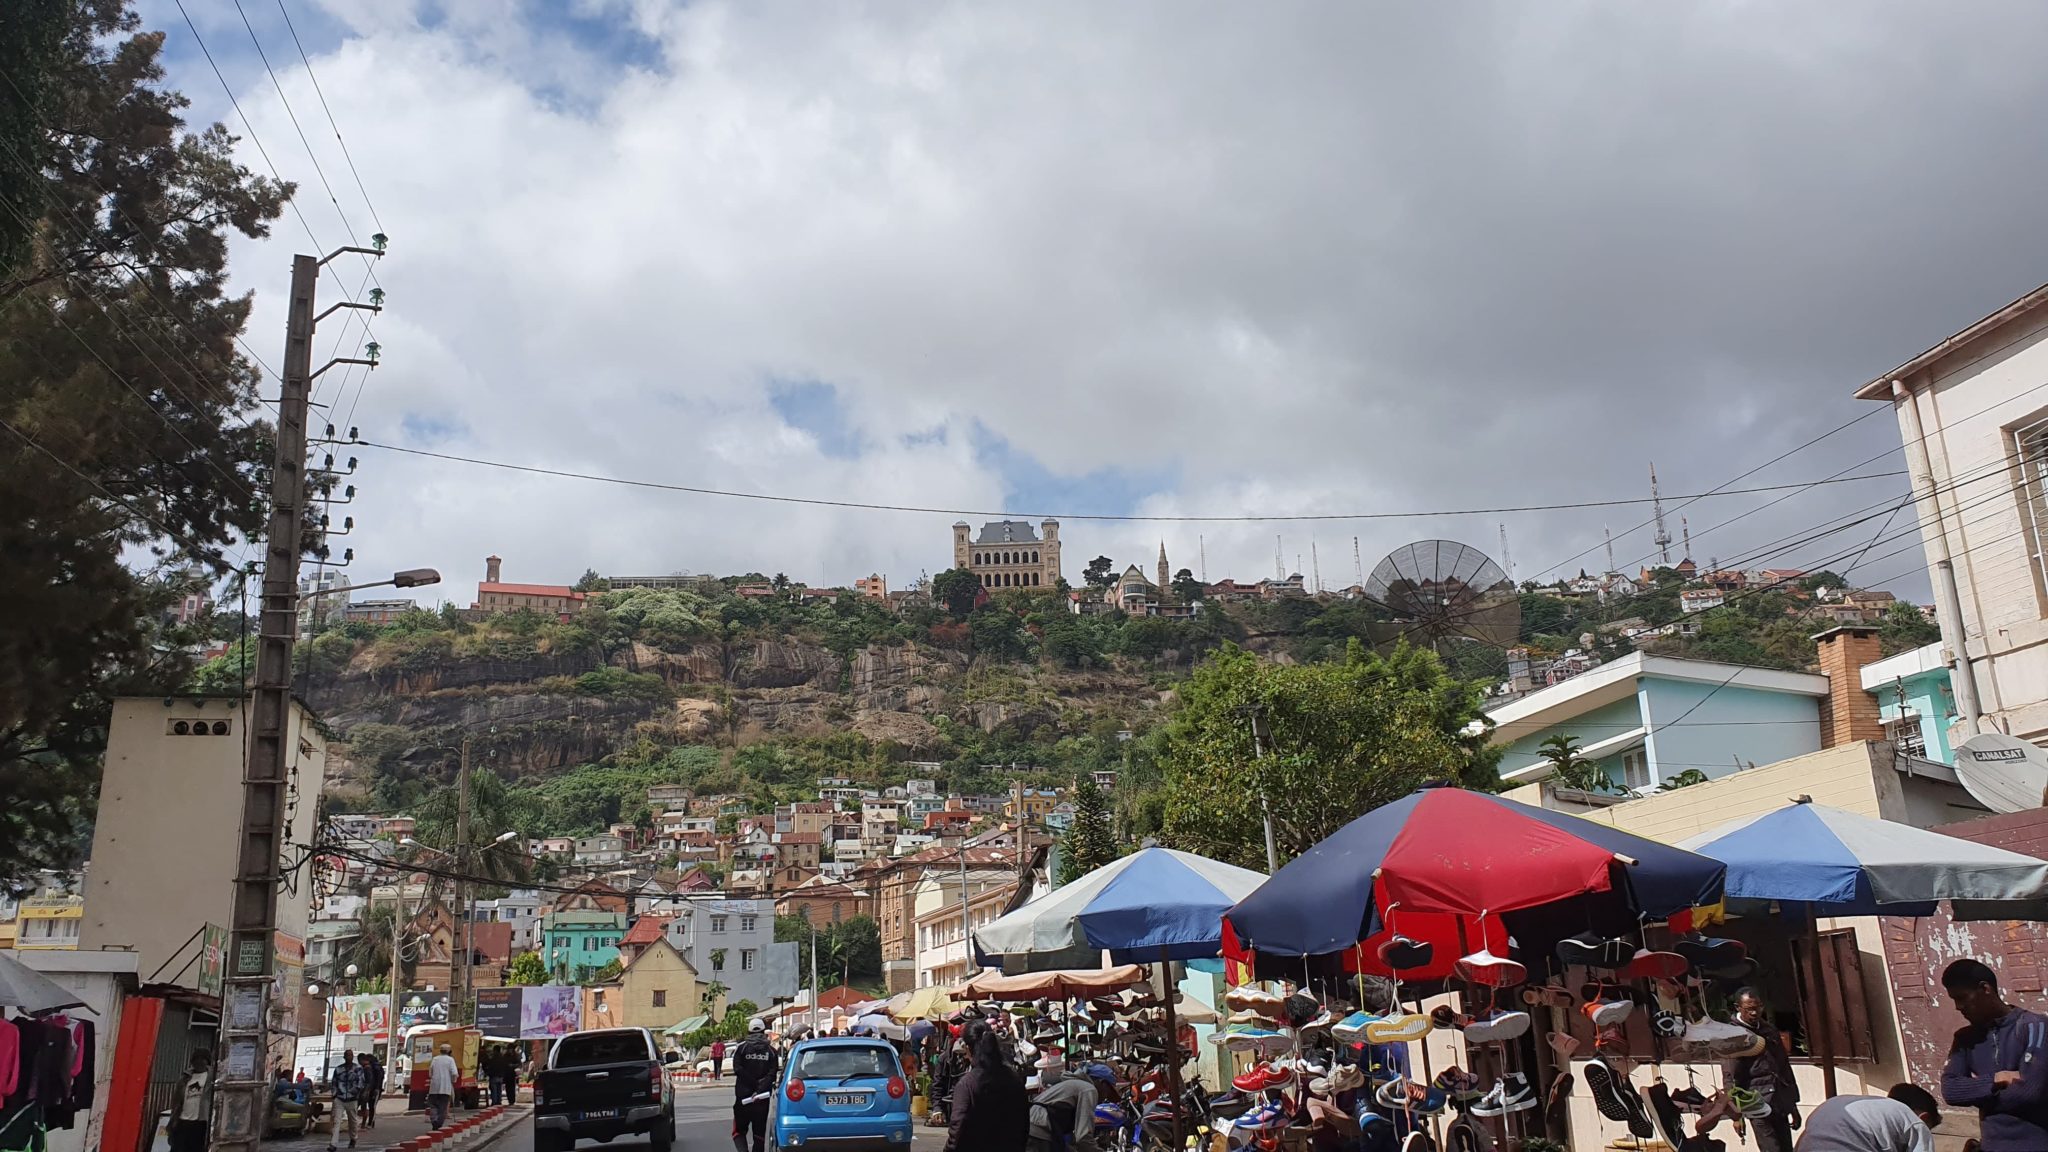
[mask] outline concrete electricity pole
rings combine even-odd
[[[298,990],[274,988],[280,858],[286,847],[286,796],[295,737],[291,729],[292,654],[297,630],[297,578],[309,490],[306,465],[308,402],[315,373],[311,365],[316,283],[321,265],[345,251],[380,256],[385,240],[379,233],[374,249],[344,248],[323,260],[307,255],[294,256],[270,497],[255,677],[252,689],[244,795],[238,832],[225,996],[221,1016],[223,1057],[216,1074],[213,1147],[254,1152],[266,1126],[270,1094],[268,1072],[272,1002]],[[372,360],[332,360],[321,372],[337,363],[375,364]],[[380,311],[378,304],[350,305],[345,305]]]
[[[471,761],[471,738],[465,734],[461,747],[457,781],[457,816],[455,854],[458,957],[453,970],[449,1022],[453,1024],[461,1022],[468,992],[472,931],[470,923],[473,912],[468,899],[472,889],[465,870],[471,859],[469,847]]]

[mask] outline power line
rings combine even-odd
[[[219,551],[196,544],[119,496],[5,419],[0,417],[0,425],[25,443],[98,492],[107,499],[124,508],[140,520],[153,526],[167,538],[187,548],[194,559],[218,564],[225,563]]]
[[[1124,522],[1255,522],[1407,519],[1594,508],[1648,503],[1642,498],[1506,507],[1418,511],[1297,514],[1175,515],[1100,514],[1000,511],[905,505],[738,491],[618,477],[513,463],[356,439],[352,445],[460,463],[554,477],[692,494],[782,503],[876,511],[987,517],[1028,516],[1068,520]],[[1846,483],[1903,476],[1903,470],[1836,478],[1796,485],[1783,485],[1701,494],[1706,495],[1734,495],[1776,491],[1819,483]]]
[[[348,166],[375,224],[379,231],[384,231],[380,216],[375,208],[331,110],[325,99],[323,91],[283,0],[277,0],[278,6],[308,74],[325,115],[341,149]]]

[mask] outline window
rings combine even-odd
[[[666,995],[666,990],[662,989],[656,989],[651,992],[651,1007],[661,1008],[667,1006]]]
[[[1897,752],[1923,758],[1927,756],[1926,739],[1917,713],[1907,712],[1896,718],[1885,722],[1886,738],[1894,747]]]
[[[728,916],[715,914],[710,917],[710,933],[724,933],[727,929]]]
[[[741,915],[739,930],[744,933],[750,933],[756,931],[757,925],[757,917],[754,915]]]
[[[756,949],[742,949],[740,955],[740,970],[745,971],[752,971],[756,965]]]
[[[836,924],[841,922],[842,911],[840,902],[836,901],[832,904],[832,922]]]
[[[1631,789],[1642,789],[1650,787],[1651,781],[1645,750],[1638,748],[1624,753],[1622,759],[1624,785]]]

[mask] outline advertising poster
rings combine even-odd
[[[336,996],[332,998],[332,1030],[335,1037],[364,1036],[378,1041],[389,1040],[389,998],[381,994],[358,995]]]
[[[447,992],[427,990],[423,991],[406,991],[401,997],[398,1015],[399,1030],[402,1036],[416,1025],[446,1026],[450,1017]]]
[[[580,1026],[580,988],[573,986],[528,986],[521,989],[519,1039],[552,1039],[576,1031]]]
[[[481,988],[476,991],[475,1025],[488,1039],[515,1039],[521,1036],[521,988],[513,987]]]
[[[200,963],[197,984],[198,990],[206,995],[220,996],[224,985],[228,936],[226,930],[216,925],[209,923],[204,925],[201,941]]]

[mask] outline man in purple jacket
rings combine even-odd
[[[1976,1107],[1981,1117],[1981,1152],[2048,1152],[2048,1018],[2007,1004],[2000,997],[1995,973],[1980,961],[1966,958],[1951,963],[1944,971],[1941,984],[1969,1024],[1956,1033],[1941,1082],[1943,1099],[1952,1107]]]

